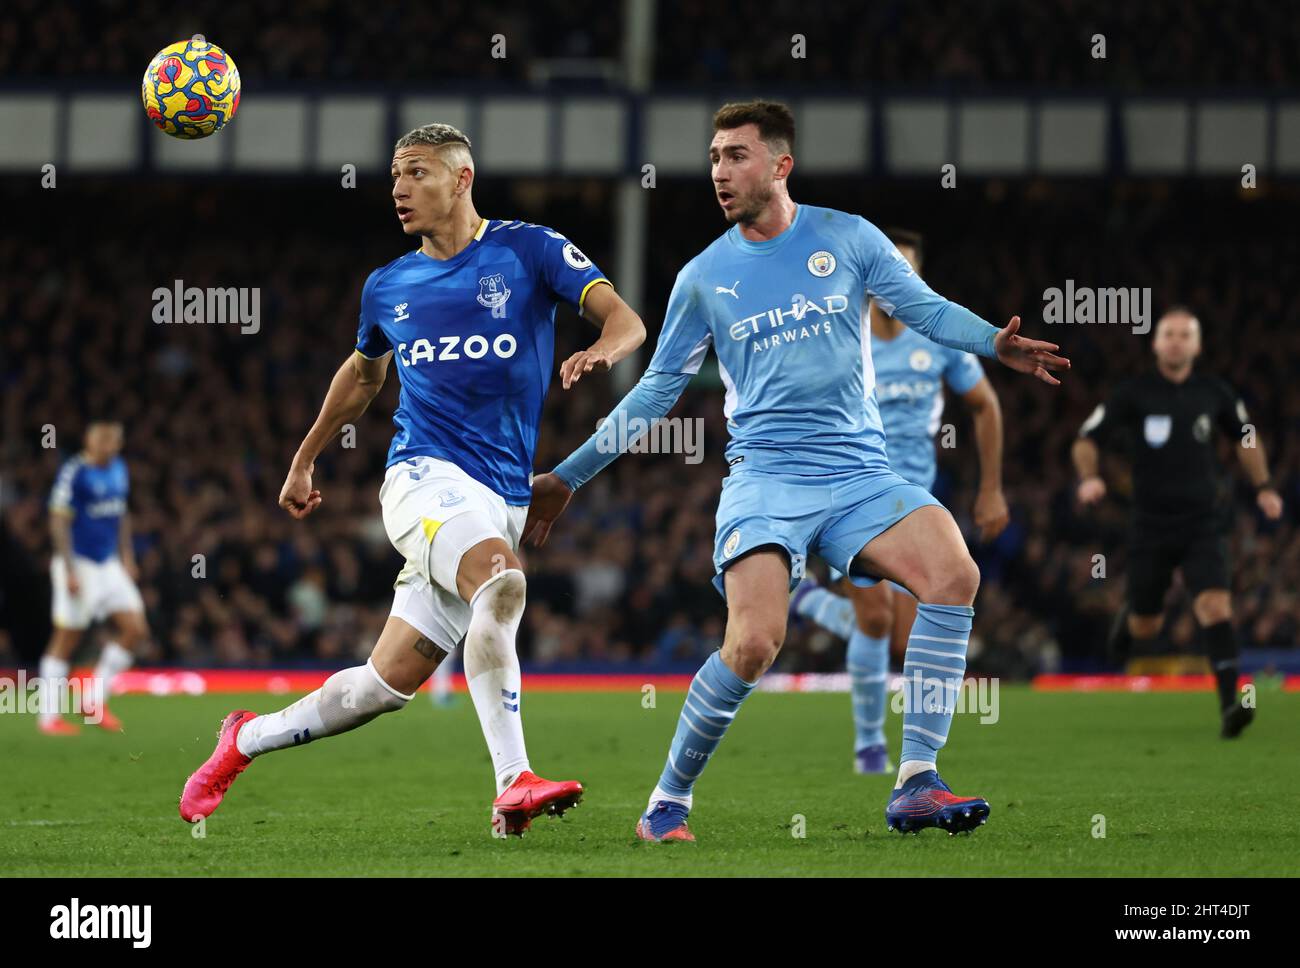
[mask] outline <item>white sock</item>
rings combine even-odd
[[[493,576],[481,585],[470,600],[472,615],[464,646],[463,664],[468,685],[491,756],[499,795],[521,772],[529,769],[520,710],[521,676],[515,641],[526,599],[526,578],[520,569],[508,569]]]
[[[676,803],[683,805],[689,812],[692,807],[693,801],[693,794],[685,797],[676,796],[665,792],[657,785],[651,795],[647,805],[646,813],[654,806],[656,802],[665,801]]]
[[[105,701],[111,694],[111,684],[116,675],[129,668],[133,664],[134,656],[115,641],[106,643],[103,649],[98,663],[94,671],[94,675],[97,681],[97,687],[100,691],[97,695]]]
[[[39,720],[43,723],[59,718],[59,698],[66,684],[63,680],[51,688],[50,679],[66,680],[70,670],[69,662],[47,654],[42,656],[39,666]]]
[[[908,779],[917,774],[927,771],[937,769],[936,763],[926,761],[914,760],[901,763],[899,767],[898,778],[894,789],[899,789]]]
[[[280,711],[255,717],[244,724],[237,735],[236,744],[240,752],[250,757],[291,746],[303,745],[315,739],[342,733],[358,727],[383,713],[403,708],[412,697],[393,690],[379,675],[369,659],[365,665],[342,670],[330,676],[320,688]]]

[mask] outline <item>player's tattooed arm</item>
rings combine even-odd
[[[601,336],[588,348],[572,355],[561,364],[560,373],[563,388],[568,389],[577,383],[583,375],[595,369],[608,370],[635,350],[646,340],[646,330],[642,320],[609,284],[603,282],[592,286],[583,302],[582,316],[601,328]]]
[[[414,650],[427,659],[434,660],[438,658],[444,652],[429,639],[422,636],[413,643]]]

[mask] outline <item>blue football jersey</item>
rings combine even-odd
[[[872,334],[871,345],[876,377],[876,397],[885,433],[887,456],[891,468],[909,481],[929,488],[933,482],[936,468],[934,437],[938,430],[944,405],[943,384],[947,383],[955,393],[965,394],[985,376],[977,357],[933,342],[906,327],[892,339],[882,339]]]
[[[969,350],[991,355],[994,328],[931,290],[881,231],[860,216],[808,205],[799,205],[789,229],[765,242],[748,241],[735,225],[682,268],[671,295],[665,321],[647,376],[696,373],[710,345],[715,349],[726,393],[724,408],[731,437],[726,457],[778,473],[817,475],[839,472],[855,466],[886,466],[885,434],[874,390],[876,383],[866,311],[868,295],[874,297],[886,312],[929,335],[936,334]],[[579,483],[592,472],[585,455],[564,471]]]
[[[120,455],[104,466],[94,465],[78,455],[66,461],[58,473],[48,501],[49,511],[72,516],[72,549],[75,554],[100,563],[117,555],[121,520],[127,509],[129,482],[126,462]]]
[[[412,456],[430,456],[450,461],[514,505],[527,505],[531,499],[530,477],[543,405],[550,382],[554,353],[554,319],[557,302],[565,299],[580,310],[590,288],[607,279],[571,241],[548,228],[528,223],[484,219],[473,241],[452,259],[436,261],[417,249],[370,274],[362,293],[357,349],[366,358],[376,359],[392,351],[400,385],[399,405],[393,417],[397,430],[388,452],[388,466]]]

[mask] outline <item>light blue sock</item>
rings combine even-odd
[[[855,752],[870,746],[885,745],[884,728],[889,656],[889,638],[873,638],[855,627],[848,641],[847,668],[851,678],[851,694],[855,735]]]
[[[797,605],[796,612],[809,619],[843,640],[848,639],[856,627],[855,611],[850,600],[820,587],[806,591]]]
[[[907,645],[904,664],[904,720],[901,762],[918,761],[934,763],[947,738],[957,698],[964,679],[966,653],[974,612],[972,607],[920,603]]]
[[[741,704],[757,684],[744,681],[725,665],[719,652],[714,652],[692,680],[657,790],[688,803],[693,786],[731,723]]]

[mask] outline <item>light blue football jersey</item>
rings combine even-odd
[[[876,398],[885,434],[887,455],[890,467],[901,476],[928,489],[932,486],[936,470],[934,437],[939,428],[944,405],[943,384],[947,384],[955,393],[965,394],[985,376],[977,357],[936,343],[905,327],[894,338],[884,340],[872,333],[871,348],[876,377]]]
[[[126,461],[119,455],[103,466],[92,464],[79,455],[66,461],[58,473],[48,501],[48,510],[72,516],[71,536],[73,553],[100,563],[118,555],[120,523],[128,508],[129,481]]]
[[[734,226],[681,269],[670,298],[665,321],[648,373],[696,373],[709,346],[715,348],[726,393],[724,409],[731,435],[726,457],[780,473],[815,475],[886,463],[885,436],[874,393],[875,380],[866,310],[868,294],[875,297],[886,311],[931,334],[941,327],[966,339],[963,348],[991,354],[995,329],[932,291],[881,231],[861,217],[826,208],[800,204],[788,229],[769,241],[751,242]],[[940,323],[947,309],[966,313],[967,319]]]
[[[397,430],[388,452],[388,466],[412,456],[430,456],[450,461],[514,505],[527,505],[531,499],[530,477],[543,405],[550,382],[554,353],[554,317],[558,301],[568,301],[580,310],[590,288],[607,279],[570,240],[546,227],[523,222],[484,220],[472,242],[451,260],[435,260],[416,250],[371,273],[363,289],[356,351],[373,360],[393,350],[400,387],[399,405],[393,417]]]

